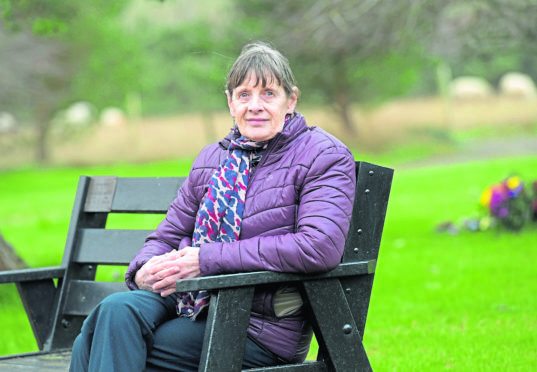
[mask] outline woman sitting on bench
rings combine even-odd
[[[355,164],[351,152],[338,140],[321,129],[308,126],[303,116],[294,110],[299,94],[287,58],[267,44],[257,42],[245,46],[228,74],[226,95],[234,126],[225,138],[204,148],[195,160],[188,177],[180,189],[165,218],[132,261],[126,274],[127,285],[133,291],[116,293],[103,300],[87,318],[73,347],[70,371],[197,371],[202,349],[209,296],[207,292],[175,293],[176,280],[229,273],[269,270],[280,272],[312,273],[328,271],[340,263],[352,211],[355,186]],[[257,288],[252,307],[243,368],[277,365],[303,361],[307,355],[312,336],[297,288],[286,286]],[[178,138],[178,145],[189,138],[185,132],[185,139]],[[328,310],[338,304],[326,304]]]

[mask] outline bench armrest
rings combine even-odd
[[[274,283],[291,282],[343,277],[348,276],[362,274],[371,274],[375,272],[376,260],[369,260],[359,262],[343,263],[334,269],[328,272],[319,274],[306,274],[284,273],[268,271],[251,272],[210,276],[190,279],[177,280],[176,289],[179,292],[185,292],[203,290],[209,290]]]
[[[0,271],[0,284],[7,283],[16,283],[30,281],[36,281],[46,279],[51,279],[62,278],[65,273],[65,267],[57,266],[53,267],[35,268],[28,269],[12,270],[4,271]]]

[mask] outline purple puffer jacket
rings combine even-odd
[[[264,270],[305,273],[328,271],[338,265],[341,259],[351,216],[355,189],[355,164],[352,154],[341,142],[321,129],[314,127],[308,127],[302,115],[297,112],[285,129],[273,138],[260,162],[252,171],[247,191],[240,240],[232,243],[208,243],[200,245],[200,260],[201,276]],[[230,139],[241,135],[233,129],[225,139],[204,148],[194,162],[189,175],[169,209],[167,215],[155,232],[149,235],[144,246],[132,261],[126,274],[127,285],[132,289],[138,288],[133,280],[137,270],[153,256],[190,246],[194,225],[194,220],[212,174],[227,155]],[[278,286],[258,289],[255,294],[248,334],[255,340],[289,362],[303,361],[306,357],[311,339],[311,328],[305,319],[301,308],[287,316],[277,317],[274,310],[274,294]]]

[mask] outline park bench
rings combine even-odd
[[[295,365],[250,369],[249,371],[364,371],[372,370],[362,341],[393,173],[392,169],[364,162],[357,162],[357,187],[352,219],[341,264],[336,269],[324,274],[300,274],[265,272],[242,273],[184,280],[177,283],[177,291],[210,290],[211,297],[200,371],[237,371],[241,369],[252,298],[256,285],[291,282],[300,286],[305,304],[308,308],[319,349],[317,360]],[[0,357],[0,371],[64,371],[68,368],[71,346],[89,312],[106,296],[114,292],[128,290],[124,282],[107,282],[94,280],[98,265],[127,265],[141,247],[150,230],[106,229],[108,214],[123,213],[165,213],[185,178],[156,178],[94,177],[80,176],[63,258],[61,266],[0,272],[0,283],[15,283],[29,320],[40,351]],[[327,314],[326,304],[333,304]]]

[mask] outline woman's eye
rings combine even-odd
[[[274,93],[271,91],[267,91],[265,94],[268,96],[274,96]]]
[[[245,92],[243,92],[239,94],[239,98],[243,99],[248,97],[248,94]]]

